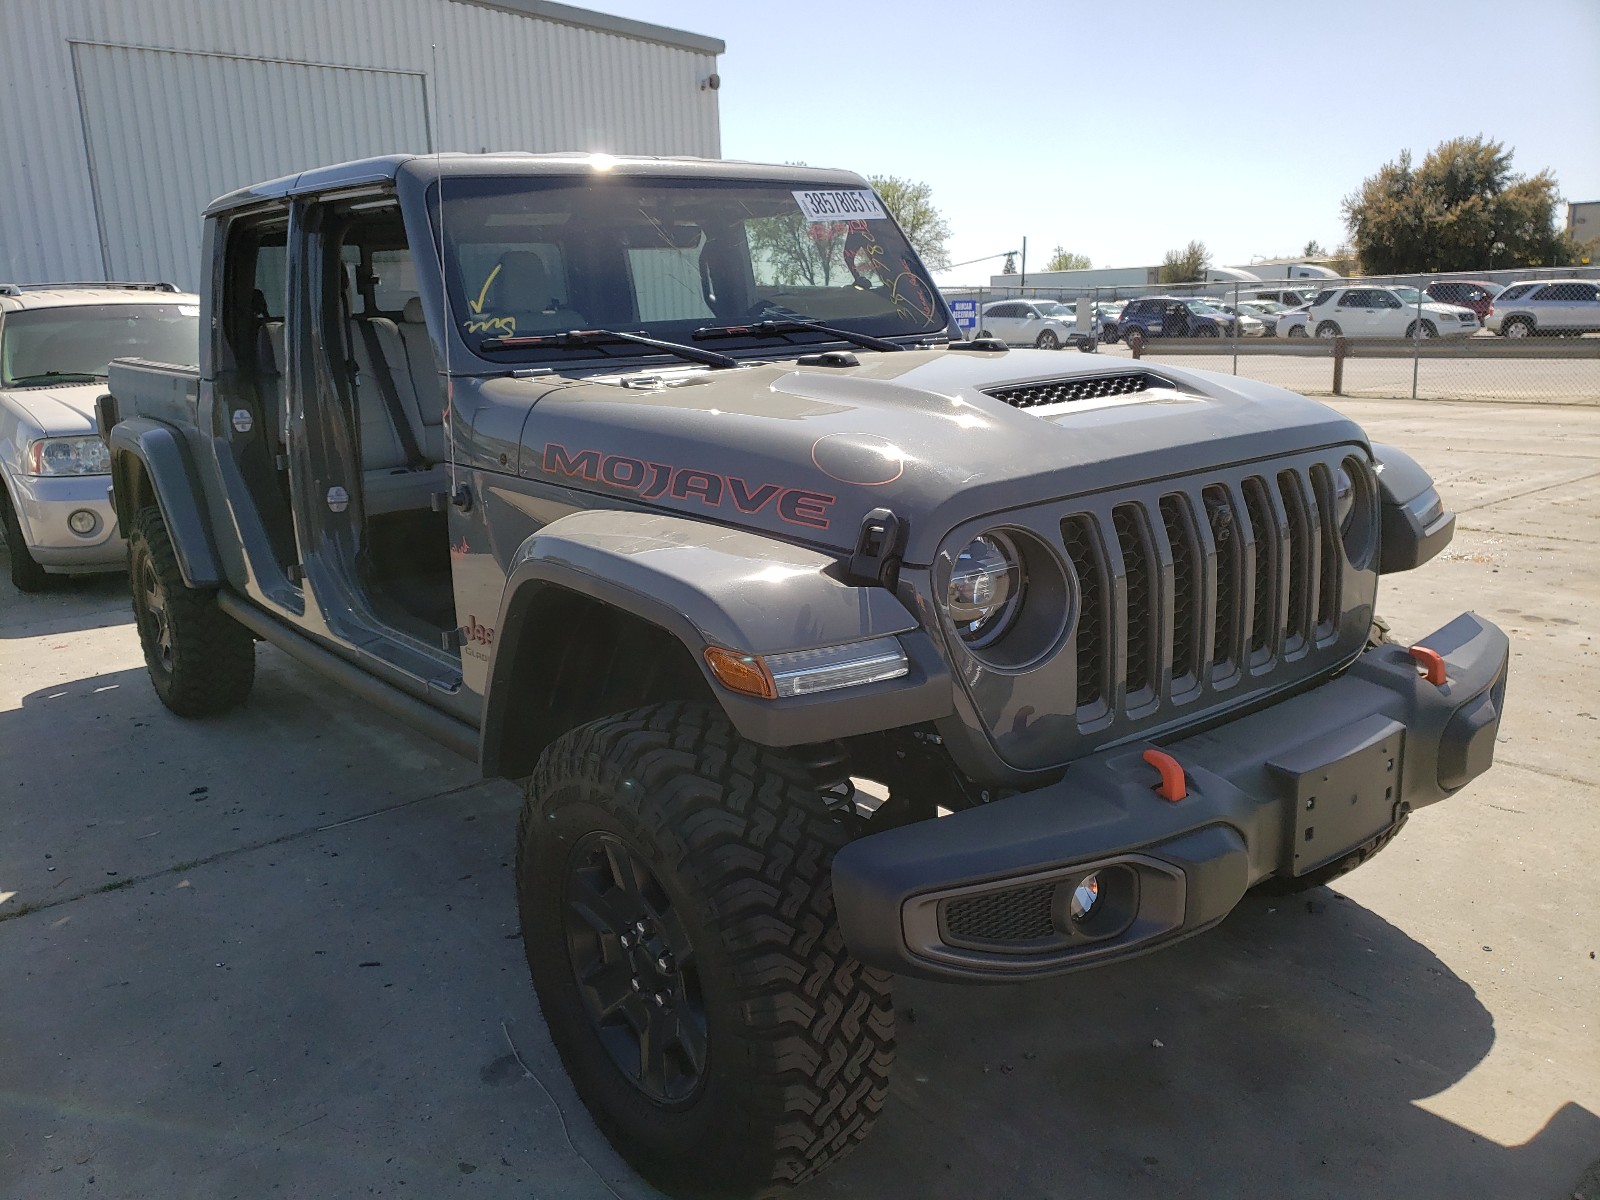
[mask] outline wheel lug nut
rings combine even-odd
[[[635,921],[633,929],[636,934],[641,937],[646,935],[648,928],[647,924],[643,920]]]
[[[668,997],[666,993],[660,992],[656,992],[653,998],[656,1007],[664,1009],[668,1001]]]
[[[632,939],[628,934],[624,933],[619,936],[619,944],[623,950],[631,948],[632,944]]]
[[[634,992],[638,992],[642,991],[642,984],[639,978],[631,978],[631,987]]]
[[[672,957],[668,954],[662,954],[656,961],[656,966],[659,971],[663,973],[670,973],[674,968],[674,963]]]

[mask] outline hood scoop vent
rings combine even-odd
[[[1172,382],[1146,372],[1140,371],[1110,374],[1101,374],[986,389],[985,394],[1017,408],[1031,408],[1134,394],[1157,389],[1170,390],[1176,388]]]

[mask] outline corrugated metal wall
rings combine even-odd
[[[194,286],[200,207],[211,197],[262,179],[330,161],[400,150],[575,150],[715,156],[720,152],[716,92],[701,85],[717,66],[713,52],[446,0],[0,0],[0,281],[156,275]]]

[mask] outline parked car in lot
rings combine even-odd
[[[1235,318],[1198,299],[1168,296],[1138,298],[1128,303],[1118,321],[1119,332],[1124,340],[1136,327],[1146,338],[1165,337],[1215,337],[1232,335]]]
[[[1323,289],[1309,307],[1311,326],[1317,337],[1410,337],[1424,338],[1465,336],[1477,332],[1479,321],[1471,309],[1429,301],[1418,289],[1405,286]]]
[[[1126,301],[1093,301],[1093,315],[1099,327],[1098,337],[1101,342],[1113,345],[1120,340],[1119,328],[1118,324],[1121,314],[1126,306]]]
[[[1033,347],[1052,350],[1071,344],[1081,351],[1092,352],[1097,344],[1093,332],[1086,334],[1076,329],[1076,311],[1067,305],[1052,301],[1005,300],[983,306],[979,336],[995,337],[1009,345]]]
[[[1317,293],[1315,290],[1301,287],[1295,288],[1256,290],[1247,298],[1258,301],[1269,301],[1279,303],[1294,308],[1309,304]]]
[[[99,283],[77,284],[0,285],[0,511],[14,586],[31,593],[45,588],[49,576],[119,570],[125,566],[126,548],[109,499],[109,454],[95,427],[93,402],[105,389],[109,360],[122,356],[189,364],[197,363],[199,338],[198,298],[164,284]]]
[[[1442,303],[1470,308],[1482,323],[1486,321],[1495,298],[1502,289],[1500,285],[1487,281],[1441,280],[1428,283],[1425,291],[1432,300]]]
[[[1600,284],[1593,280],[1552,280],[1533,283],[1514,283],[1496,297],[1484,324],[1490,331],[1512,338],[1549,334],[1577,334],[1600,331]]]
[[[1238,308],[1229,303],[1213,299],[1209,299],[1203,302],[1217,311],[1236,318],[1239,323],[1239,335],[1246,337],[1266,336],[1267,324],[1260,315],[1250,309],[1247,302],[1241,302]]]
[[[1301,305],[1296,307],[1285,308],[1277,314],[1275,332],[1277,336],[1295,338],[1310,337],[1310,324],[1309,305]]]

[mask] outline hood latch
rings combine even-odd
[[[863,520],[849,565],[849,574],[856,583],[869,586],[880,586],[892,591],[897,587],[898,577],[909,528],[890,508],[876,508],[867,513]]]

